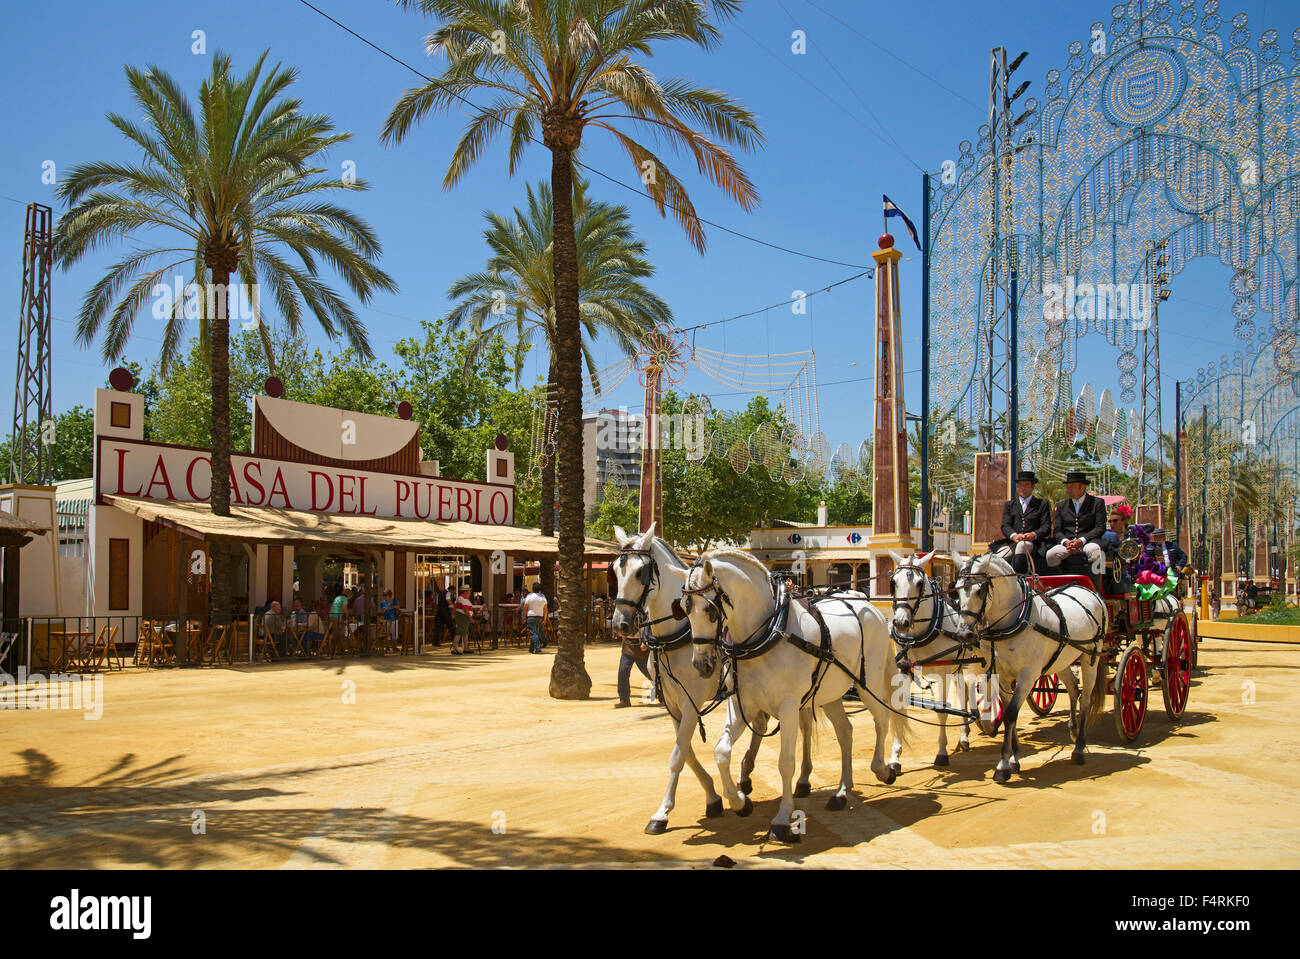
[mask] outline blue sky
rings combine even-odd
[[[103,117],[109,109],[132,114],[122,65],[158,64],[195,93],[216,49],[230,53],[241,72],[263,51],[300,71],[293,90],[310,110],[326,112],[355,137],[329,157],[337,169],[350,160],[372,190],[343,198],[375,227],[385,247],[382,263],[401,288],[360,309],[381,357],[422,318],[443,314],[449,284],[483,264],[482,213],[521,204],[525,181],[549,178],[549,152],[533,146],[516,178],[508,177],[503,151],[491,152],[453,192],[442,191],[440,181],[465,118],[460,113],[429,119],[398,149],[379,146],[378,130],[398,95],[419,80],[296,0],[234,0],[219,6],[146,0],[112,3],[70,1],[11,6],[0,47],[7,90],[0,115],[9,134],[0,150],[0,297],[7,343],[15,344],[24,204],[36,200],[59,208],[41,172],[49,159],[60,173],[76,162],[132,159],[125,142]],[[888,194],[921,225],[921,168],[937,171],[985,119],[989,47],[1031,51],[1019,74],[1032,79],[1031,93],[1042,99],[1043,74],[1064,67],[1070,41],[1087,41],[1091,22],[1110,21],[1112,4],[1040,2],[891,4],[842,0],[752,0],[712,54],[663,46],[650,65],[661,76],[680,74],[726,91],[758,113],[767,145],[742,159],[762,198],[758,210],[747,215],[677,161],[701,216],[772,243],[845,263],[868,264],[881,228],[880,194]],[[675,223],[661,219],[648,200],[596,179],[593,194],[628,206],[659,270],[652,284],[673,308],[680,326],[694,326],[790,299],[793,290],[817,290],[859,271],[780,252],[712,229],[704,257],[692,249]],[[697,346],[739,354],[764,355],[816,349],[823,429],[832,444],[857,444],[869,434],[872,281],[864,278],[808,300],[806,316],[793,315],[788,306],[695,333]],[[1225,268],[1201,260],[1180,275],[1161,316],[1167,430],[1172,417],[1173,381],[1235,349]],[[57,411],[88,401],[107,373],[97,349],[76,345],[73,322],[86,289],[126,247],[119,246],[56,275],[54,290],[54,404]],[[381,0],[320,0],[316,5],[385,49],[433,75],[438,67],[422,50],[431,23]],[[919,411],[919,255],[896,227],[902,261],[905,386],[909,410]],[[1094,335],[1075,381],[1117,391],[1113,348]],[[1297,5],[1252,1],[1221,13],[1247,12],[1254,36],[1269,26],[1290,37]],[[599,130],[584,144],[584,162],[629,183],[637,171]],[[144,313],[126,356],[149,367],[160,343],[160,323]],[[721,408],[743,405],[743,398],[695,371],[680,386],[706,391]],[[642,399],[634,377],[604,404],[638,408]],[[14,364],[11,346],[0,364],[0,395],[12,396]],[[806,33],[807,53],[790,52],[795,29]],[[195,30],[205,31],[206,56],[192,53]],[[597,357],[613,363],[614,352],[599,344]]]

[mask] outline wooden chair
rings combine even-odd
[[[324,622],[324,631],[321,637],[315,641],[315,648],[311,653],[320,658],[331,658],[335,653],[337,642],[337,634],[341,623],[327,618]]]
[[[84,653],[84,665],[93,670],[97,670],[101,668],[112,668],[112,657],[116,654],[118,661],[118,669],[122,668],[122,662],[120,652],[117,648],[117,639],[120,627],[105,624],[94,637]]]
[[[271,635],[266,629],[264,623],[255,623],[254,632],[254,657],[255,661],[273,662],[278,661],[280,657]]]
[[[145,647],[144,664],[146,668],[156,665],[162,665],[171,666],[175,664],[176,656],[175,646],[172,639],[167,633],[162,622],[158,621],[145,623],[142,643]],[[137,650],[137,662],[141,659],[138,645]]]
[[[229,648],[230,632],[233,627],[233,624],[224,626],[212,626],[203,645],[201,659],[201,665],[215,665],[219,662],[230,663]]]

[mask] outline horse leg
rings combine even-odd
[[[1077,765],[1084,765],[1086,745],[1086,731],[1094,699],[1104,694],[1107,665],[1104,655],[1099,655],[1095,661],[1089,666],[1087,654],[1080,660],[1083,691],[1086,696],[1080,704],[1075,744],[1072,754],[1072,760]],[[1096,688],[1099,682],[1104,687],[1099,693]]]
[[[1004,783],[1008,781],[1012,772],[1019,772],[1018,743],[1016,732],[1018,711],[1023,704],[1039,673],[1033,673],[1032,668],[1024,668],[1017,678],[1015,690],[1005,708],[1003,717],[1004,739],[1001,758],[994,772],[994,782]]]
[[[892,760],[887,766],[883,757],[883,747],[889,732],[889,717],[888,708],[874,697],[870,697],[871,701],[869,705],[876,731],[876,739],[871,764],[871,769],[879,781],[886,785],[893,783],[901,769],[900,765]],[[883,695],[881,699],[888,701]]]
[[[691,742],[695,729],[696,713],[688,704],[682,708],[681,719],[677,726],[674,746],[670,756],[668,787],[660,806],[643,831],[649,835],[660,835],[666,831],[669,814],[675,805],[675,795],[680,775],[684,764],[689,763],[699,778],[708,798],[706,813],[710,817],[722,815],[722,802],[714,791],[712,781],[694,755]]]
[[[797,841],[790,824],[793,807],[793,791],[792,784],[794,776],[796,742],[799,731],[800,716],[797,704],[789,704],[777,716],[780,726],[780,751],[778,767],[782,782],[782,796],[777,813],[770,824],[768,839],[785,843]]]
[[[799,778],[796,782],[794,789],[794,798],[804,798],[811,794],[810,779],[812,768],[812,757],[811,752],[815,718],[811,706],[801,711],[799,723],[802,740],[802,758]]]
[[[1067,665],[1064,669],[1057,672],[1057,676],[1065,686],[1070,702],[1070,715],[1069,728],[1071,737],[1077,736],[1077,718],[1079,691],[1079,686],[1075,679],[1072,668]]]
[[[955,702],[964,713],[969,709],[969,687],[960,665],[954,675],[956,690]],[[955,751],[962,752],[970,751],[970,720],[966,717],[962,717],[960,736]]]
[[[839,787],[828,800],[826,808],[833,811],[845,809],[848,791],[853,787],[852,768],[852,725],[847,716],[841,699],[835,699],[823,706],[823,711],[833,726],[841,752],[841,777]]]
[[[946,729],[947,717],[946,713],[941,712],[937,714],[939,727],[938,736],[938,750],[933,765],[936,767],[943,767],[949,765],[949,756],[947,746],[947,733]],[[947,702],[946,695],[942,697]]]
[[[750,744],[742,760],[740,772],[740,778],[737,784],[739,791],[749,796],[753,792],[751,777],[756,761],[757,754],[762,744],[764,735],[767,729],[769,718],[766,713],[759,713],[755,718],[751,734]]]
[[[752,802],[748,796],[740,793],[732,779],[730,767],[733,743],[746,724],[735,704],[737,700],[733,697],[728,700],[727,711],[727,723],[714,750],[715,761],[718,767],[724,797],[730,803],[732,810],[742,817],[752,814]]]

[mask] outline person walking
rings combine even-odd
[[[468,595],[468,589],[462,589],[457,597],[453,607],[455,623],[455,632],[452,653],[456,655],[463,655],[469,652],[467,643],[470,627],[470,621],[474,611]]]
[[[630,707],[630,673],[634,663],[648,681],[651,678],[646,666],[649,650],[638,635],[623,637],[617,683],[617,688],[619,699],[614,708],[623,708]]]
[[[526,619],[526,625],[530,635],[530,653],[542,653],[542,628],[548,612],[546,597],[540,592],[539,584],[535,582],[530,592],[524,599],[522,604]]]

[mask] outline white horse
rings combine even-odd
[[[855,683],[872,713],[877,733],[871,768],[881,782],[891,783],[896,775],[883,760],[883,744],[889,732],[906,739],[905,697],[893,695],[899,687],[890,636],[884,618],[868,601],[836,598],[817,605],[821,619],[792,601],[784,585],[776,584],[767,568],[752,556],[731,548],[707,552],[688,574],[682,603],[693,632],[693,664],[701,676],[711,676],[720,669],[722,655],[732,662],[738,715],[714,748],[725,795],[735,810],[749,799],[738,792],[730,776],[731,744],[749,718],[764,712],[777,718],[781,734],[779,768],[783,785],[781,801],[768,836],[784,843],[798,837],[792,831],[794,753],[801,709],[806,705],[820,707],[833,726],[842,752],[840,785],[827,802],[827,809],[844,809],[852,782],[852,729],[841,696]],[[823,621],[833,661],[823,655]],[[893,712],[886,704],[892,699],[901,699]]]
[[[1083,689],[1090,693],[1087,706],[1076,713],[1075,696],[1071,694],[1071,724],[1076,736],[1072,757],[1076,765],[1084,762],[1087,722],[1102,712],[1107,683],[1104,641],[1109,622],[1105,600],[1093,590],[1081,585],[1069,585],[1038,593],[1003,559],[993,554],[972,558],[959,572],[956,583],[957,603],[961,618],[981,637],[981,653],[998,679],[1000,698],[1004,705],[1002,755],[993,775],[996,782],[1008,782],[1011,772],[1019,772],[1019,745],[1016,733],[1018,712],[1039,677],[1048,673],[1067,676],[1074,661],[1080,663]]]
[[[710,709],[722,692],[723,675],[701,677],[691,666],[692,650],[689,624],[675,620],[672,604],[681,598],[687,568],[668,543],[654,535],[654,529],[632,536],[616,525],[615,532],[621,551],[611,568],[616,604],[611,623],[615,632],[624,637],[640,634],[649,625],[649,644],[654,651],[648,671],[675,727],[674,745],[669,762],[669,784],[662,802],[645,827],[646,834],[657,835],[665,833],[683,765],[689,765],[706,794],[706,817],[721,816],[724,804],[714,789],[713,781],[694,753],[692,741],[699,724],[701,711]],[[803,762],[797,794],[810,794],[812,712],[808,709],[800,719],[804,735]],[[752,789],[749,777],[769,719],[764,715],[755,718],[755,735],[742,762],[742,790],[747,793]],[[747,798],[737,814],[747,817],[752,811],[752,802]],[[734,706],[729,699],[727,706],[729,727]]]
[[[933,698],[946,699],[946,691],[941,678],[936,691],[929,678],[945,674],[927,672],[926,661],[933,660],[950,663],[948,688],[955,694],[953,706],[966,711],[968,701],[966,677],[971,665],[951,661],[970,658],[974,648],[974,634],[961,620],[956,607],[940,593],[934,580],[924,570],[935,555],[935,550],[915,560],[890,551],[895,566],[889,582],[892,604],[891,634],[909,661],[920,664],[918,671],[927,681],[922,686]],[[937,712],[938,750],[933,765],[940,768],[949,764],[947,744],[947,713]],[[962,719],[960,736],[956,748],[958,752],[969,750],[969,719]],[[901,769],[902,742],[895,739],[889,765]]]

